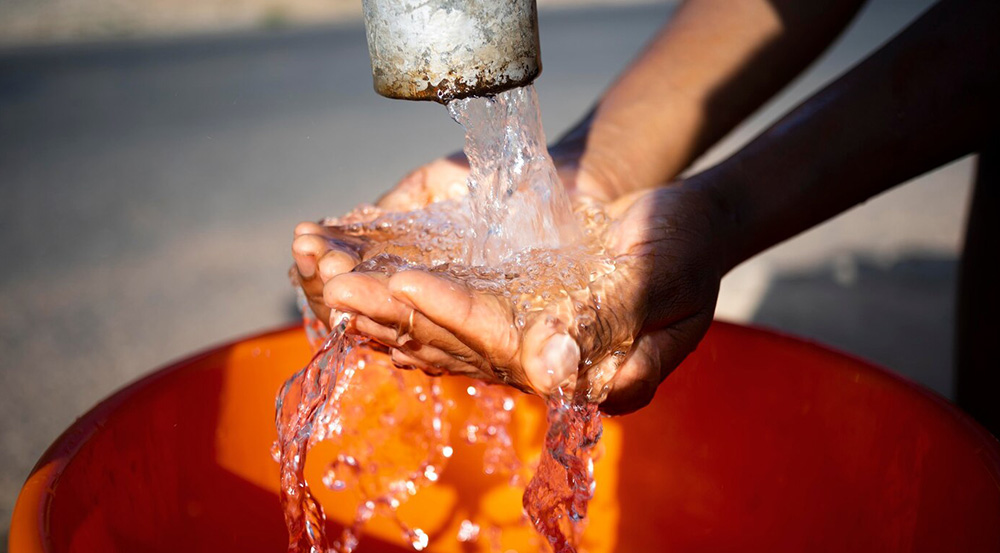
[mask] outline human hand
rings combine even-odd
[[[354,212],[344,218],[317,223],[309,221],[299,223],[295,228],[292,250],[295,263],[291,269],[291,277],[302,289],[313,313],[320,322],[329,328],[330,309],[323,301],[323,287],[334,276],[351,271],[360,262],[363,246],[362,241],[343,232],[338,226],[367,216],[363,213]],[[389,191],[375,202],[373,212],[403,212],[422,209],[433,203],[458,198],[468,193],[466,183],[470,170],[465,156],[459,153],[435,160],[411,172]],[[608,202],[618,195],[608,178],[594,176],[580,166],[579,159],[582,149],[553,147],[553,158],[560,178],[574,202],[589,201]]]
[[[364,218],[365,214],[354,212],[341,220],[329,220],[321,222],[301,222],[295,227],[292,248],[294,263],[290,274],[302,289],[310,308],[319,321],[329,327],[330,309],[323,301],[323,285],[336,275],[351,271],[360,260],[362,241],[341,231],[337,223],[347,223],[353,218]],[[466,180],[469,173],[469,167],[464,155],[457,154],[435,160],[411,172],[389,191],[374,203],[375,211],[409,211],[423,208],[433,203],[463,196],[467,193]]]
[[[575,324],[573,299],[567,297],[550,303],[520,329],[515,323],[511,300],[495,294],[476,290],[462,282],[427,271],[407,270],[388,277],[380,273],[353,272],[332,277],[323,288],[326,306],[355,315],[354,330],[389,346],[396,364],[430,370],[440,370],[508,384],[545,395],[567,382],[590,386],[598,392],[608,387],[601,409],[612,414],[633,411],[650,402],[660,382],[694,349],[711,322],[722,272],[721,218],[712,200],[703,192],[680,184],[624,197],[607,207],[614,222],[608,232],[606,248],[616,261],[616,270],[594,282],[591,287],[602,299],[602,309],[591,311],[593,322],[582,327]],[[627,344],[635,336],[635,340],[623,355],[606,355],[611,348]],[[575,382],[578,375],[604,381]],[[589,361],[594,365],[577,373]]]

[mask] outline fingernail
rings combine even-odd
[[[558,333],[549,338],[541,350],[540,359],[541,374],[528,374],[529,381],[536,390],[547,394],[559,387],[572,381],[575,377],[579,366],[581,355],[579,346],[568,334]]]
[[[308,279],[313,277],[316,269],[316,265],[312,257],[302,257],[296,259],[296,264],[299,272],[302,277]]]

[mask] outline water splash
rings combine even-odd
[[[531,249],[557,249],[576,242],[580,236],[568,197],[546,148],[536,93],[533,87],[529,86],[502,93],[492,98],[470,98],[449,102],[447,106],[451,116],[466,129],[465,153],[471,170],[468,182],[473,234],[477,244],[470,262],[474,265],[497,266],[515,254]]]
[[[273,452],[281,466],[281,497],[289,530],[289,551],[316,553],[355,551],[363,525],[377,513],[397,521],[403,536],[418,550],[426,546],[427,536],[420,528],[411,528],[396,517],[395,510],[421,487],[437,480],[450,454],[447,438],[449,434],[444,402],[437,382],[422,373],[394,370],[386,356],[362,338],[346,332],[351,320],[345,316],[340,320],[308,366],[287,381],[278,396],[276,422],[279,437]],[[327,538],[325,513],[313,495],[304,477],[307,452],[322,441],[330,442],[339,452],[323,472],[322,481],[332,491],[353,490],[360,497],[354,519],[334,542]]]
[[[509,476],[511,485],[521,485],[520,474],[522,464],[514,449],[510,429],[515,402],[513,389],[504,386],[492,385],[481,382],[476,382],[468,387],[467,393],[475,399],[473,409],[466,421],[464,436],[466,441],[471,444],[484,444],[483,472],[488,475],[496,474]]]
[[[545,147],[535,91],[531,86],[486,98],[471,98],[448,103],[449,113],[466,128],[466,154],[471,165],[467,197],[433,204],[416,212],[389,213],[367,205],[329,223],[363,255],[357,270],[390,274],[411,268],[433,271],[510,300],[513,326],[521,332],[552,302],[563,300],[570,306],[571,333],[588,336],[591,355],[581,366],[581,374],[596,367],[602,356],[627,349],[627,339],[610,339],[588,329],[603,324],[602,292],[594,283],[616,268],[603,252],[603,240],[608,221],[599,205],[582,205],[574,212]],[[325,340],[319,325],[305,308],[307,335],[318,350],[312,361],[285,384],[277,399],[275,459],[281,463],[281,497],[289,530],[289,552],[350,553],[356,549],[363,525],[379,514],[396,521],[404,538],[418,551],[429,546],[428,534],[399,520],[395,510],[421,487],[436,481],[453,450],[449,443],[445,402],[435,381],[418,371],[392,370],[383,346],[349,333],[350,317],[340,317]],[[548,399],[548,428],[541,460],[525,491],[524,506],[529,520],[557,553],[576,552],[593,489],[593,461],[602,426],[596,404],[606,390],[600,386],[577,391],[562,390]],[[511,388],[476,383],[467,390],[477,403],[463,429],[466,441],[485,444],[484,472],[509,475],[512,485],[523,486],[526,467],[514,451],[510,428],[514,403]],[[360,498],[353,521],[335,541],[326,536],[326,516],[304,477],[308,450],[324,441],[334,443],[338,453],[323,475],[323,483],[333,491],[355,490]],[[475,541],[483,530],[498,544],[498,530],[463,525],[460,540]],[[607,382],[608,374],[589,382]]]
[[[583,533],[588,504],[595,490],[594,472],[595,448],[601,438],[602,428],[601,418],[596,404],[577,399],[560,391],[549,398],[547,404],[547,428],[543,453],[538,467],[523,496],[523,506],[536,530],[544,537],[555,553],[574,553]]]
[[[345,335],[347,321],[343,320],[336,326],[309,365],[286,382],[278,395],[276,406],[276,424],[279,437],[272,452],[281,467],[280,497],[285,511],[285,518],[289,533],[289,551],[307,551],[311,553],[324,553],[329,550],[325,535],[326,518],[321,505],[316,501],[304,477],[306,455],[314,440],[314,428],[321,412],[324,417],[330,417],[330,410],[337,408],[337,402],[330,401],[338,392],[342,393],[351,376],[343,374],[346,360],[359,341]]]

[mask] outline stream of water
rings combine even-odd
[[[386,213],[368,206],[334,222],[342,233],[365,241],[364,258],[356,270],[392,273],[406,269],[423,269],[463,281],[474,289],[492,292],[511,301],[512,324],[521,331],[553,301],[569,302],[576,326],[593,325],[601,307],[600,291],[593,288],[594,281],[614,270],[614,263],[603,254],[602,243],[607,221],[599,206],[573,208],[546,150],[535,91],[530,85],[486,98],[459,99],[448,104],[450,115],[466,129],[465,152],[470,164],[469,195],[408,213]],[[328,334],[313,320],[306,320],[317,352],[312,361],[285,384],[277,397],[277,440],[273,453],[281,468],[281,496],[290,537],[289,552],[349,553],[357,549],[363,525],[376,514],[396,521],[404,538],[418,551],[428,546],[428,533],[400,520],[396,509],[420,488],[435,483],[453,452],[447,414],[450,404],[444,399],[437,379],[418,371],[394,370],[383,353],[386,347],[349,332],[351,316],[343,315]],[[526,468],[535,470],[523,491],[525,516],[555,553],[576,552],[594,489],[593,464],[602,424],[595,402],[602,390],[565,388],[554,390],[547,400],[547,430],[542,455],[536,466],[529,467],[514,452],[509,428],[514,391],[508,387],[477,384],[468,389],[477,405],[461,433],[468,442],[487,444],[482,468],[489,474],[508,474],[513,485],[524,485],[519,476]],[[323,475],[323,485],[352,495],[358,501],[354,519],[338,537],[326,536],[326,516],[304,476],[307,454],[316,444],[331,442],[338,453]],[[465,520],[457,540],[475,540],[481,530]],[[609,353],[622,345],[602,348]]]

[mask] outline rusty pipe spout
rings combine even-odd
[[[536,4],[535,0],[362,0],[375,90],[381,95],[392,98],[445,102],[458,98],[490,95],[531,83],[541,71]]]

